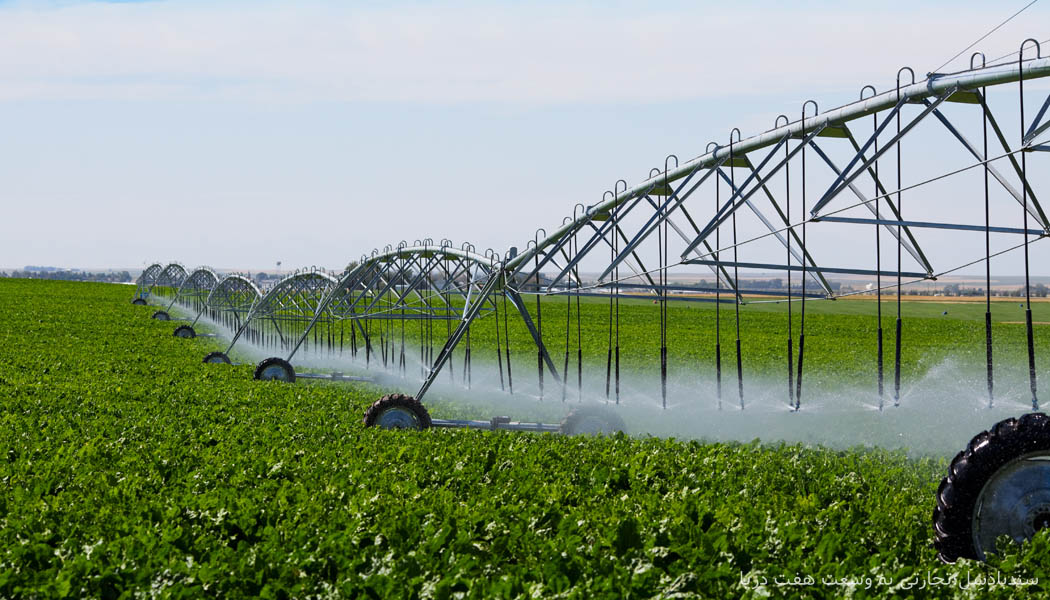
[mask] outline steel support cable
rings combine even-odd
[[[1033,323],[1031,305],[1028,222],[1028,212],[1024,209],[1027,205],[1027,200],[1029,193],[1029,185],[1026,172],[1026,152],[1021,152],[1021,171],[1023,204],[1023,228],[1026,311],[1026,329],[1032,411],[1039,411],[1039,405],[1037,391],[1037,379],[1035,357]],[[1020,135],[1022,148],[1024,147],[1025,121],[1023,75],[1023,69],[1019,74],[1018,82],[1019,88]],[[1029,38],[1022,43],[1018,53],[1018,62],[1019,68],[1022,63],[1024,50],[1029,41],[1035,42],[1037,51],[1037,58],[1041,53],[1039,43]]]
[[[968,46],[946,61],[936,69],[933,70],[934,74],[942,68],[946,66],[988,37],[997,31],[1023,12],[1036,3],[1039,0],[1033,0],[1001,22]],[[971,70],[973,68],[971,60]]]
[[[987,258],[982,257],[954,267],[935,273],[929,277],[916,278],[912,280],[904,282],[904,285],[911,285],[932,279],[936,279],[974,265],[984,262]],[[1022,249],[1024,245],[1023,242],[991,254],[989,258],[996,258],[1018,249]],[[858,290],[837,295],[835,298],[843,298],[861,294],[870,293],[870,290]],[[884,286],[884,289],[897,288],[895,283]],[[1038,239],[1045,239],[1045,235]],[[819,297],[818,300],[824,300]]]

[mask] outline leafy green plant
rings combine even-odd
[[[1045,594],[1047,537],[1007,551],[992,564],[940,565],[931,546],[930,516],[934,492],[947,462],[880,450],[841,451],[795,445],[728,444],[626,436],[588,437],[467,431],[389,432],[363,429],[362,410],[385,390],[372,385],[263,383],[251,380],[251,366],[201,365],[206,341],[172,338],[171,324],[149,320],[148,309],[129,305],[127,287],[98,284],[0,280],[0,597],[363,597],[379,598],[602,597],[951,597],[1012,598]],[[958,582],[981,574],[1040,579],[1040,585],[961,588]],[[845,587],[820,582],[880,577],[895,584]],[[955,584],[905,588],[903,582],[954,578]],[[773,581],[812,575],[812,586],[777,586]]]

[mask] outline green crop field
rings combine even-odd
[[[362,428],[362,410],[392,385],[256,382],[250,366],[201,365],[201,358],[218,341],[174,339],[171,324],[148,319],[151,309],[131,305],[127,286],[0,279],[0,453],[0,517],[0,597],[543,598],[727,597],[988,598],[1043,597],[1050,582],[1050,541],[1045,534],[984,564],[966,561],[944,566],[935,559],[930,521],[936,487],[946,468],[947,458],[872,448],[834,448],[777,444],[775,431],[757,444],[623,434],[597,438],[452,430],[382,431]],[[806,349],[817,385],[840,383],[871,387],[874,339],[870,302],[812,303]],[[983,306],[906,305],[907,377],[923,378],[952,356],[966,369],[983,357]],[[782,305],[749,305],[745,317],[745,369],[759,378],[777,376],[787,333]],[[685,303],[671,306],[673,370],[678,374],[712,368],[711,305]],[[624,302],[623,349],[627,370],[643,372],[656,366],[658,332],[650,303]],[[997,357],[1006,382],[1024,361],[1017,305],[996,306]],[[584,348],[588,372],[604,372],[606,304],[585,301]],[[544,334],[557,358],[564,350],[564,299],[544,303]],[[428,403],[435,417],[483,412],[487,405],[462,403],[449,386]],[[516,324],[511,331],[522,381],[536,357]],[[524,411],[563,414],[568,408],[552,399],[520,402]],[[473,333],[479,354],[494,347],[483,320]],[[1037,332],[1040,372],[1045,372],[1050,348],[1040,326]],[[723,310],[723,345],[732,347],[731,310]],[[695,402],[710,402],[710,392],[698,389]]]

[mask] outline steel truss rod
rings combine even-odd
[[[996,119],[988,106],[983,95],[978,94],[977,96],[990,126],[1005,153],[1004,154],[1010,162],[1015,172],[1023,183],[1025,180],[1025,176],[1022,171],[1021,165],[1014,155],[1016,151],[1012,149]],[[1029,187],[1028,194],[1038,214],[1035,218],[1039,223],[1045,227],[1050,223],[1040,205]],[[1022,196],[1019,202],[1025,209],[1029,209]]]
[[[788,151],[782,159],[764,176],[759,175],[759,171],[776,155],[780,147],[788,142],[789,136],[786,135],[776,143],[773,149],[767,154],[756,168],[752,168],[751,173],[745,181],[737,188],[733,185],[733,193],[716,215],[686,249],[682,254],[683,257],[694,250],[700,243],[708,237],[753,195],[761,189],[766,180],[773,176],[782,168],[789,163],[792,158],[827,127],[826,123],[819,125],[811,132],[804,137],[802,142],[793,149]],[[744,190],[753,179],[759,183],[745,193]]]
[[[1023,140],[1023,144],[1030,144],[1039,135],[1050,127],[1050,121],[1040,124],[1050,105],[1050,94],[1046,99],[1025,134]]]
[[[507,296],[515,306],[519,312],[527,328],[532,336],[543,359],[552,376],[556,382],[560,381],[558,373],[543,341],[532,319],[522,298],[516,291],[505,289]],[[470,324],[465,318],[463,323]]]
[[[405,272],[406,265],[402,264],[398,268],[397,272],[394,277],[389,277],[385,286],[377,293],[369,306],[363,311],[366,315],[399,280],[403,280],[403,276]],[[439,258],[435,256],[430,258],[426,266],[426,269],[421,271],[421,275],[430,273],[436,263],[440,262]],[[387,266],[383,273],[389,272],[389,267],[395,264],[396,259],[386,262]],[[398,298],[398,303],[407,295],[407,291]],[[413,263],[418,265],[418,259]]]
[[[669,292],[679,291],[684,292],[712,293],[718,291],[725,291],[721,288],[678,285],[663,285],[659,287]],[[623,284],[604,283],[596,286],[590,286],[580,289],[591,289],[606,288],[616,285],[620,288],[631,289],[650,289],[650,286],[638,284]],[[784,296],[787,290],[783,292],[771,290],[754,290],[744,289],[739,292],[754,295]],[[551,295],[574,295],[578,293],[582,295],[602,297],[608,297],[608,294],[594,293],[586,294],[579,292],[569,291],[565,292],[558,292]],[[620,294],[621,298],[637,298],[645,296],[630,294]],[[818,298],[825,298],[827,294],[807,294],[807,297]],[[793,292],[793,296],[799,296]]]
[[[933,268],[919,246],[917,241],[911,231],[906,226],[903,231],[908,240],[901,239],[899,232],[894,228],[887,228],[888,232],[901,243],[902,247],[929,273],[933,273]],[[879,198],[885,201],[891,213],[900,221],[900,214],[883,185],[880,178],[876,176],[873,169],[868,169],[880,194]],[[850,182],[848,187],[861,202],[877,219],[881,219],[882,215],[878,214],[878,209],[871,204],[877,199],[868,197],[857,187],[856,182]],[[812,142],[811,146],[822,160],[836,173],[840,172],[837,166],[818,144]],[[847,129],[847,134],[856,152],[860,152],[860,147],[851,133]],[[835,210],[828,214],[834,214]]]
[[[1021,234],[1027,233],[1031,235],[1041,236],[1045,233],[1043,230],[1002,227],[986,227],[982,225],[972,225],[917,221],[904,221],[881,219],[872,219],[828,216],[814,218],[812,222],[830,222],[893,226],[905,226],[919,228],[924,228],[983,232],[987,230],[992,233]]]
[[[421,255],[438,255],[451,256],[481,264],[488,264],[489,260],[485,257],[470,252],[449,247],[414,246],[401,248],[371,257],[344,274],[341,279],[334,284],[318,305],[313,317],[295,346],[289,354],[286,360],[291,361],[303,341],[332,303],[345,292],[351,292],[363,279],[365,275],[376,273],[352,303],[341,311],[342,316],[348,314],[367,293],[371,290],[387,269],[378,269],[377,265],[401,258],[410,258]],[[360,321],[367,317],[363,314],[361,318],[351,318],[351,322],[355,324],[364,337],[367,348],[371,348],[370,339],[361,325]],[[483,304],[479,302],[473,308],[479,313]],[[427,310],[431,308],[429,302],[426,302]]]
[[[492,295],[498,286],[501,279],[505,281],[505,263],[495,272],[490,275],[485,285],[479,292],[479,300],[471,305],[469,310],[465,313],[456,329],[448,339],[439,354],[416,395],[416,400],[421,400],[429,389],[445,364],[450,358],[455,347],[464,336],[471,323],[477,318],[484,304],[483,299]],[[522,300],[518,294],[509,290],[504,285],[504,291],[516,306],[521,314],[535,341],[554,380],[560,382],[558,374],[542,340],[539,336]]]
[[[460,322],[455,330],[445,343],[427,374],[425,379],[415,396],[417,400],[421,400],[434,382],[445,364],[450,360],[455,347],[464,335],[471,322],[480,310],[482,303],[478,302],[473,305],[471,309]],[[493,293],[503,276],[502,268],[497,272],[492,274],[481,292],[482,296],[487,296]]]
[[[933,75],[927,79],[901,88],[892,90],[819,114],[787,124],[748,138],[734,144],[734,153],[743,154],[775,144],[786,134],[797,138],[820,125],[837,125],[894,107],[900,97],[907,98],[909,102],[937,96],[952,88],[967,90],[1017,81],[1021,73],[1029,80],[1050,75],[1050,57],[979,68],[954,74]],[[595,206],[593,211],[553,231],[547,238],[508,262],[508,267],[516,271],[524,262],[532,260],[533,255],[561,239],[565,232],[579,227],[581,221],[589,220],[593,215],[617,206],[658,185],[668,184],[686,175],[698,166],[707,166],[729,154],[729,147],[721,146],[665,172],[661,172]]]
[[[731,195],[721,207],[719,207],[712,219],[686,248],[682,253],[683,258],[691,252],[733,214],[744,202],[748,198],[759,189],[757,185],[753,190],[749,190],[744,197],[744,190],[750,182],[757,179],[762,180],[759,172],[771,159],[784,144],[788,141],[789,137],[785,135],[761,161],[757,169],[752,167],[751,172],[742,184],[738,187],[731,183]],[[782,159],[774,169],[774,173],[789,160],[790,155]],[[721,175],[721,167],[716,168]],[[746,158],[746,154],[742,153],[740,155]]]
[[[827,294],[831,294],[832,290],[830,284],[823,275],[820,268],[815,262],[806,247],[802,244],[801,239],[796,236],[793,229],[788,228],[788,234],[792,236],[803,252],[801,256],[790,245],[779,230],[754,206],[749,198],[744,198],[743,201],[759,219],[771,234],[801,263],[808,262],[812,267],[812,271],[806,271]],[[786,225],[790,224],[785,214],[780,210],[764,180],[760,180],[759,186],[765,193]],[[720,177],[735,191],[731,178],[719,170]]]
[[[652,286],[657,286],[653,278],[636,252],[631,254],[637,263],[637,268],[628,261],[625,263],[634,273],[634,277],[644,277],[649,281]],[[572,262],[571,266],[567,266],[554,278],[548,284],[548,288],[555,286],[570,273],[570,270],[575,269],[580,259],[584,257],[582,250]],[[614,236],[619,235],[620,239],[626,242],[627,238],[618,224],[611,228],[610,234]],[[603,242],[608,246],[612,247],[612,242],[603,234],[598,240],[599,243]],[[588,221],[588,225],[595,229],[594,224]],[[639,201],[644,198],[648,200],[648,196],[638,199]],[[651,198],[648,202],[652,203]]]
[[[725,281],[728,288],[734,292],[739,300],[739,296],[737,282],[732,278],[724,267],[711,267],[711,270],[717,279],[721,275],[721,279]],[[691,238],[672,220],[668,217],[667,222],[670,226],[680,237],[684,242],[688,243]],[[696,224],[683,205],[680,209],[694,231],[694,235],[699,234],[699,228]],[[710,252],[714,251],[708,242],[704,240],[703,245]],[[699,258],[703,256],[697,248],[693,253]]]
[[[988,171],[1018,203],[1020,203],[1031,216],[1045,228],[1048,226],[1038,205],[1038,201],[1029,189],[1032,205],[1027,205],[1021,193],[1013,187],[999,171],[992,164],[987,164]],[[967,150],[979,161],[986,161],[986,158],[940,111],[935,109],[933,113],[938,119]],[[923,100],[926,105],[930,105],[929,100]]]
[[[556,280],[561,278],[565,271],[575,268],[576,264],[594,248],[606,234],[606,228],[611,229],[615,220],[619,220],[627,216],[640,201],[642,196],[648,194],[656,186],[654,184],[645,189],[643,194],[638,195],[631,204],[625,207],[616,219],[607,218],[600,227],[595,227],[593,223],[595,216],[601,214],[607,217],[612,217],[608,210],[604,213],[591,207],[585,216],[577,219],[571,226],[563,226],[556,235],[548,236],[542,243],[545,254],[524,279],[535,276],[552,258],[557,250],[561,249],[573,235],[585,225],[590,225],[595,232],[584,246],[568,264]],[[519,260],[523,256],[527,254],[530,258],[541,250],[540,245],[536,245],[510,261],[516,262],[516,267],[509,267],[512,279],[530,262]],[[546,249],[551,245],[555,246],[551,250]]]
[[[1016,173],[1022,183],[1027,179],[1023,172],[1021,164],[1014,155],[1015,151],[1012,149],[994,115],[988,106],[986,100],[983,95],[979,94],[978,98],[990,126]],[[1028,185],[1028,195],[1039,214],[1037,220],[1044,228],[1048,228],[1050,222],[1038,201]],[[1027,204],[1024,200],[1022,195],[1021,205],[1027,208]]]
[[[767,270],[794,271],[800,271],[804,268],[800,265],[787,265],[771,263],[760,263],[725,261],[715,261],[703,259],[690,259],[681,261],[685,264],[692,264],[705,265],[716,264],[728,266],[736,266],[742,268],[751,268]],[[822,267],[822,270],[828,273],[864,275],[896,275],[898,271],[882,271],[846,268]],[[927,273],[901,272],[901,275],[923,279],[936,279]],[[828,298],[834,294],[828,294]]]
[[[579,262],[584,258],[599,244],[603,242],[611,246],[611,241],[607,239],[609,235],[615,236],[619,232],[622,238],[626,241],[626,237],[622,232],[617,222],[622,220],[638,205],[645,196],[639,196],[632,202],[622,209],[622,214],[617,214],[615,218],[611,216],[600,226],[595,226],[592,220],[585,220],[581,224],[589,225],[595,232],[582,248],[551,281],[551,285],[554,285],[566,276],[571,270],[576,269]],[[548,263],[554,253],[549,253],[530,273],[530,277],[535,276],[547,261]],[[634,257],[643,271],[645,270],[639,257],[635,253]],[[568,239],[569,233],[564,238]],[[564,245],[564,239],[560,242]]]
[[[870,159],[864,160],[859,169],[851,172],[852,166],[861,160],[865,158],[864,154],[869,145],[873,143],[878,133],[899,113],[900,105],[895,108],[887,117],[876,133],[868,141],[855,156],[822,197],[811,210],[811,215],[816,216],[820,210],[841,193],[848,185],[854,181],[883,155],[892,148],[919,123],[923,120],[959,88],[952,87],[943,93],[932,103],[926,103],[926,107],[922,112],[891,138],[887,144],[879,148]]]
[[[607,268],[597,278],[601,280],[610,275],[617,266],[657,229],[662,222],[669,219],[673,213],[677,209],[729,158],[725,157],[715,165],[708,167],[706,171],[695,184],[682,194],[682,190],[690,181],[695,174],[696,170],[690,173],[666,199],[662,205],[657,205],[647,194],[646,197],[657,209],[639,231],[626,245]]]

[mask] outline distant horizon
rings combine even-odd
[[[210,265],[189,265],[181,263],[189,270],[204,266],[221,273],[242,273],[276,275],[289,275],[302,270],[317,267],[329,272],[341,272],[346,267],[327,267],[316,265],[306,265],[293,268],[237,268],[217,267]],[[128,271],[135,278],[144,270],[144,266],[96,267],[64,267],[40,264],[15,267],[0,266],[0,272],[24,271],[27,266],[42,268],[53,268],[64,271],[76,271],[94,273],[104,273]],[[911,283],[905,282],[906,286],[922,285],[927,286],[947,283],[984,283],[984,273],[954,274],[941,276],[936,279],[918,281]],[[713,283],[713,275],[709,272],[691,272],[679,271],[669,275],[669,282],[709,280]],[[997,274],[993,272],[991,278],[992,284],[1009,285],[1024,285],[1024,274]],[[742,280],[754,280],[787,279],[783,273],[770,272],[741,272],[738,277]],[[867,276],[834,274],[827,276],[828,281],[855,284],[860,284],[875,279]],[[1050,284],[1050,275],[1038,275],[1032,274],[1029,278],[1032,283]],[[582,278],[596,279],[600,272],[598,271],[580,271]],[[799,274],[792,274],[793,280],[798,281]],[[884,275],[884,281],[893,277],[893,275]]]

